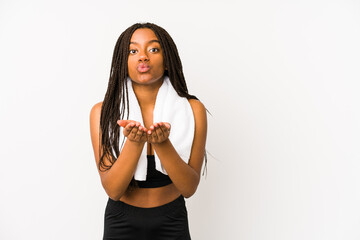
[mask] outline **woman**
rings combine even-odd
[[[207,128],[206,110],[203,104],[194,96],[188,94],[181,63],[176,46],[169,34],[162,28],[154,24],[147,23],[143,24],[135,24],[127,29],[120,35],[114,50],[110,78],[104,101],[94,105],[90,114],[91,137],[95,158],[102,184],[109,197],[105,212],[104,239],[190,239],[187,214],[184,197],[189,199],[195,192],[200,180],[201,170],[205,154],[205,147]]]

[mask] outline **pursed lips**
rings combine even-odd
[[[140,63],[137,67],[137,70],[142,73],[144,73],[150,70],[150,66],[148,64],[144,63]]]

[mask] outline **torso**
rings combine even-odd
[[[139,207],[147,208],[160,206],[170,202],[174,200],[181,195],[173,183],[162,187],[154,188],[137,188],[131,191],[130,193],[129,189],[119,200],[128,204]]]
[[[131,191],[127,190],[124,195],[119,200],[131,205],[146,208],[160,206],[170,202],[177,198],[181,195],[173,183],[162,187],[152,188],[137,188]],[[147,129],[153,124],[153,109],[150,108],[141,110],[144,124]],[[147,155],[154,155],[154,150],[148,142],[146,145],[147,149]]]

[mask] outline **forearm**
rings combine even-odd
[[[102,184],[109,197],[114,200],[118,200],[125,193],[132,178],[135,172],[139,158],[144,147],[144,143],[139,143],[131,141],[127,139],[124,144],[123,148],[119,156],[116,161],[108,171],[104,175],[102,179]]]
[[[154,148],[159,158],[167,173],[176,187],[184,197],[188,198],[194,194],[200,181],[200,177],[198,173],[189,165],[183,161],[176,151],[169,139],[168,139],[163,142],[158,144],[153,144]]]

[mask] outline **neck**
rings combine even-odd
[[[140,84],[133,82],[132,81],[133,85],[132,86],[137,99],[139,103],[140,109],[144,109],[148,107],[154,107],[158,91],[161,86],[163,82],[164,78],[161,79],[151,84]]]

